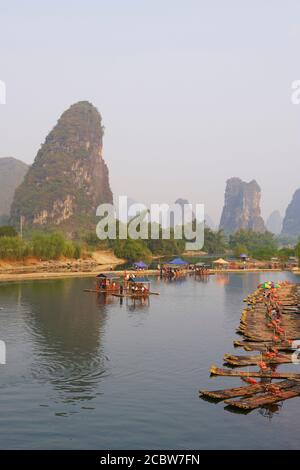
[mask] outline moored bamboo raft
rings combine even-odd
[[[115,291],[113,291],[102,289],[84,289],[84,292],[87,292],[101,294],[111,294]]]
[[[248,398],[244,398],[236,400],[225,400],[225,403],[229,406],[246,410],[250,410],[282,401],[296,397],[300,395],[300,385],[295,385],[285,390],[280,390],[276,392],[269,392],[261,394],[258,394]]]
[[[268,350],[272,345],[271,341],[252,342],[254,341],[234,341],[233,343],[235,348],[241,347],[242,348],[246,351],[259,351],[264,352]],[[291,345],[290,342],[284,341],[284,340],[279,343],[276,343],[276,349],[279,351],[292,351]]]
[[[249,356],[240,356],[225,354],[224,357],[224,362],[231,365],[238,366],[243,366],[258,365],[262,360],[266,364],[279,364],[292,363],[292,354],[278,354],[271,357],[265,354]]]
[[[276,372],[269,370],[254,371],[250,370],[246,371],[235,370],[229,369],[219,368],[213,365],[210,369],[210,375],[222,376],[241,377],[247,377],[245,378],[251,377],[264,378],[279,379],[300,380],[300,373],[295,373],[282,371]]]
[[[256,408],[274,404],[300,395],[300,373],[296,372],[275,370],[275,366],[294,362],[293,354],[298,346],[294,341],[300,339],[300,285],[282,283],[278,286],[272,288],[268,291],[268,286],[263,289],[259,288],[245,299],[247,307],[243,309],[237,332],[243,336],[243,340],[234,341],[234,346],[242,348],[247,351],[257,351],[257,354],[243,355],[225,354],[224,359],[225,363],[234,368],[220,368],[213,365],[210,370],[211,375],[231,377],[239,377],[252,385],[212,391],[200,390],[200,396],[204,399],[223,400],[230,408],[247,412]],[[234,367],[249,366],[248,370],[239,370]],[[259,370],[253,370],[251,366],[259,365]],[[258,384],[254,378],[262,379]],[[276,379],[284,379],[281,383]]]
[[[254,395],[258,393],[262,393],[266,392],[270,390],[270,383],[261,382],[257,384],[247,386],[237,387],[229,389],[209,391],[207,390],[200,390],[199,393],[200,396],[207,397],[218,400],[225,400],[231,398],[239,397],[241,396],[245,397],[249,397]],[[290,388],[298,384],[297,381],[285,380],[280,382],[275,385],[280,390]]]

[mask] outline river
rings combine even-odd
[[[247,415],[229,412],[223,403],[213,404],[198,398],[199,388],[218,389],[242,384],[239,378],[209,378],[209,367],[213,363],[221,366],[224,353],[234,352],[233,343],[245,296],[254,290],[259,283],[269,279],[298,279],[290,273],[247,273],[243,274],[220,274],[203,280],[192,277],[175,282],[152,280],[152,290],[161,292],[144,303],[110,297],[106,298],[82,291],[93,286],[93,279],[65,279],[1,283],[0,288],[0,339],[7,343],[7,364],[0,367],[0,449],[295,449],[299,447],[299,398],[292,399],[272,411],[256,410]]]

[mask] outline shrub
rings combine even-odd
[[[52,234],[38,233],[34,234],[32,238],[32,249],[33,255],[43,260],[58,259],[63,256],[71,258],[75,257],[75,250],[77,255],[79,250],[77,248],[77,252],[74,245],[70,240],[66,240],[63,234],[56,232],[50,233]]]
[[[129,261],[136,261],[140,259],[147,260],[151,258],[151,252],[142,240],[137,240],[128,239],[124,240],[116,240],[113,245],[114,253],[117,257],[126,259]]]
[[[229,242],[230,248],[235,251],[242,246],[246,253],[255,258],[262,260],[266,260],[272,257],[277,255],[277,243],[273,234],[269,232],[260,233],[249,230],[241,229],[235,233],[230,236]]]
[[[3,236],[10,237],[16,237],[18,235],[14,227],[7,225],[3,226],[0,226],[0,237],[5,237]]]
[[[75,244],[74,245],[74,251],[73,256],[75,259],[79,259],[81,257],[82,249],[81,245],[77,243]]]
[[[299,265],[300,263],[300,240],[295,247],[295,255],[298,259]]]
[[[12,237],[2,236],[0,239],[0,259],[15,260],[22,260],[30,255],[31,252],[30,245],[26,242],[17,237]]]

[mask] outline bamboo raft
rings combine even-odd
[[[213,365],[210,369],[210,374],[213,376],[220,376],[239,377],[246,378],[253,377],[260,378],[279,379],[300,380],[300,373],[284,372],[286,371],[279,372],[275,372],[271,370],[259,371],[244,371],[228,369],[219,368]]]
[[[108,290],[90,289],[84,289],[84,292],[96,293],[101,294],[101,293],[106,294],[112,295],[116,297],[122,298],[127,297],[146,297],[149,295],[160,295],[160,293],[156,292],[149,292],[142,294],[138,294],[126,293],[121,294],[113,290]]]
[[[273,344],[269,341],[270,342],[261,342],[241,341],[234,341],[234,347],[237,348],[239,347],[244,349],[246,351],[259,351],[263,352],[267,351],[271,344]],[[292,351],[291,345],[289,342],[285,341],[281,341],[281,342],[276,344],[276,347],[278,351]]]
[[[242,366],[259,365],[260,362],[263,361],[267,364],[281,364],[292,363],[292,354],[279,354],[273,357],[270,357],[265,354],[256,355],[250,356],[240,356],[225,354],[224,357],[224,362],[237,367]]]
[[[121,299],[125,298],[140,299],[145,299],[151,295],[159,295],[159,292],[150,292],[150,287],[151,281],[146,277],[138,277],[132,274],[131,276],[125,276],[123,284],[120,282],[120,278],[113,273],[101,273],[95,277],[97,281],[95,288],[84,289],[84,292],[88,292],[92,293],[112,295]]]
[[[237,333],[243,336],[243,340],[237,340],[233,343],[235,348],[242,348],[246,351],[257,351],[257,354],[245,355],[238,355],[224,354],[224,362],[232,368],[220,368],[216,366],[211,367],[210,372],[212,376],[238,377],[251,384],[249,385],[215,391],[199,390],[200,398],[211,400],[224,401],[228,408],[243,410],[248,412],[256,408],[264,407],[296,397],[300,395],[300,372],[295,372],[275,370],[280,365],[294,362],[293,354],[298,347],[292,343],[300,338],[300,284],[280,284],[280,288],[268,291],[260,288],[246,298],[247,307],[243,309]],[[239,370],[235,367],[248,366],[248,370]],[[259,366],[259,370],[254,370],[251,366]],[[278,379],[285,379],[279,383]],[[256,379],[261,379],[258,383]]]
[[[116,291],[103,289],[102,290],[100,289],[84,289],[84,292],[96,293],[101,294],[101,293],[106,294],[111,294],[115,292]]]
[[[226,400],[225,403],[232,407],[238,408],[246,410],[251,410],[267,405],[269,405],[292,398],[294,398],[300,395],[300,384],[292,387],[287,390],[280,390],[275,392],[259,394],[249,398],[244,399],[232,400]]]
[[[213,399],[220,400],[226,400],[231,398],[242,397],[240,396],[247,397],[251,397],[258,393],[266,393],[270,388],[270,383],[260,383],[257,384],[229,389],[211,391],[205,390],[200,390],[199,392],[200,396],[205,396]],[[277,389],[283,390],[300,384],[298,382],[290,380],[285,380],[281,382],[279,382],[275,385],[279,388]]]

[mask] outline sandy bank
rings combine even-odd
[[[97,270],[93,271],[64,272],[41,272],[21,273],[15,274],[17,273],[6,274],[0,273],[0,282],[16,281],[31,280],[54,279],[59,278],[74,278],[95,277],[98,273],[113,272],[110,270],[110,266],[103,266]],[[143,276],[148,275],[146,276],[155,275],[159,275],[159,270],[147,270],[142,273]],[[124,276],[125,271],[112,271],[121,277]],[[129,271],[136,274],[142,274],[135,271]]]
[[[55,272],[51,271],[20,273],[4,273],[0,271],[0,282],[6,282],[30,280],[56,279],[63,278],[78,278],[93,277],[102,272],[111,272],[111,264],[109,265],[105,265],[97,266],[97,269],[93,269],[89,270],[72,272],[72,271]],[[210,270],[208,274],[215,275],[225,275],[231,273],[243,274],[248,273],[281,272],[281,270],[277,269],[235,269],[237,270],[229,269],[224,270]],[[145,270],[141,272],[129,270],[137,275],[150,276],[159,276],[160,272],[154,269],[152,270]],[[116,270],[113,272],[121,277],[124,277],[125,270]],[[296,271],[292,271],[296,274],[300,274],[300,270]],[[191,275],[194,274],[190,271],[186,271]]]
[[[99,272],[109,271],[119,265],[123,264],[125,260],[117,258],[111,251],[98,251],[93,253],[90,257],[77,260],[71,259],[62,259],[53,261],[43,261],[31,258],[23,262],[0,261],[0,281],[34,279],[44,279],[62,277],[77,277],[92,276]]]

